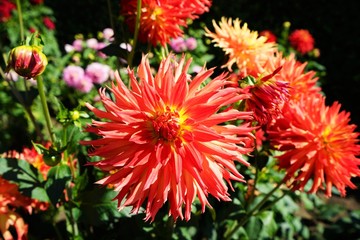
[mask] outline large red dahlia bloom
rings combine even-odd
[[[201,14],[209,10],[211,3],[209,0],[142,0],[140,21],[139,38],[140,42],[150,42],[154,47],[159,43],[164,46],[169,43],[171,38],[176,38],[183,35],[183,31],[180,27],[187,27],[187,20],[196,18]],[[120,0],[121,10],[121,15],[125,16],[125,20],[131,30],[134,30],[135,26],[137,11],[137,0]]]
[[[340,110],[341,105],[336,102],[330,107],[325,106],[325,98],[317,94],[306,96],[297,102],[287,105],[287,109],[283,111],[283,118],[278,120],[272,128],[268,130],[268,139],[270,139],[274,148],[285,152],[278,157],[280,167],[286,169],[286,173],[285,180],[293,190],[304,190],[305,186],[311,178],[313,181],[312,186],[309,192],[313,193],[317,192],[319,188],[326,190],[326,195],[331,196],[332,186],[335,186],[340,192],[343,197],[346,193],[345,188],[348,187],[353,188],[357,187],[351,182],[351,177],[360,176],[360,159],[356,157],[360,155],[360,147],[358,140],[359,133],[354,132],[356,126],[349,124],[349,113]]]
[[[146,215],[145,219],[154,220],[156,213],[167,201],[169,205],[169,213],[175,220],[179,217],[183,220],[183,208],[185,208],[185,219],[189,221],[191,213],[191,206],[196,196],[200,201],[203,212],[209,203],[207,199],[209,194],[219,200],[230,201],[226,182],[231,186],[230,180],[243,181],[243,177],[237,170],[234,162],[238,162],[248,165],[243,156],[251,152],[253,147],[246,144],[251,136],[253,128],[246,124],[237,126],[233,125],[223,125],[224,122],[235,120],[250,119],[252,115],[248,112],[240,112],[234,109],[222,112],[218,111],[223,107],[243,99],[245,95],[239,93],[239,88],[226,87],[230,82],[226,80],[225,76],[221,75],[212,80],[205,86],[201,87],[204,81],[209,78],[213,71],[202,69],[192,80],[187,73],[191,60],[185,62],[184,57],[177,63],[172,55],[161,61],[157,74],[153,77],[147,57],[143,58],[138,70],[139,84],[136,78],[134,72],[129,70],[131,85],[130,91],[116,74],[117,85],[113,84],[110,89],[113,99],[106,93],[104,88],[100,92],[101,100],[105,108],[104,111],[87,104],[97,117],[107,119],[107,121],[93,121],[91,126],[88,126],[87,131],[100,135],[100,139],[82,142],[83,144],[92,145],[95,150],[89,155],[103,157],[101,161],[93,164],[105,171],[109,171],[109,176],[98,182],[103,185],[111,184],[118,193],[117,198],[120,208],[131,205],[136,213],[144,203]]]

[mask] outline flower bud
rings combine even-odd
[[[18,74],[28,79],[33,78],[41,74],[45,69],[48,62],[46,56],[42,52],[40,47],[34,46],[23,45],[14,48],[11,50],[7,67],[7,72],[12,69]]]

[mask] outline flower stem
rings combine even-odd
[[[44,90],[43,80],[41,76],[39,76],[35,79],[37,80],[38,89],[42,106],[44,114],[48,132],[50,136],[52,143],[55,143],[56,138],[54,133],[52,130],[52,125],[51,121],[48,107]]]
[[[234,233],[235,234],[238,230],[238,229],[244,225],[253,215],[257,214],[257,212],[266,202],[272,195],[282,184],[284,182],[280,182],[268,193],[265,196],[257,205],[244,216],[234,228],[224,236],[224,239],[229,240],[230,240]],[[278,198],[277,197],[276,201],[280,200],[282,197]]]
[[[23,25],[22,12],[21,7],[20,0],[16,0],[17,9],[18,13],[19,20],[20,30],[20,38],[22,42],[23,42],[25,38],[24,37],[24,29]]]
[[[134,34],[133,45],[130,53],[128,57],[128,64],[131,69],[132,65],[132,64],[134,56],[137,43],[138,35],[140,27],[141,9],[142,0],[137,0],[137,12],[135,26]]]

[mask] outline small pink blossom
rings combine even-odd
[[[72,87],[82,92],[88,92],[92,89],[93,85],[92,81],[89,77],[85,75],[85,73],[84,69],[79,66],[71,65],[65,68],[63,72],[63,78],[65,82],[68,86]]]
[[[81,39],[78,39],[74,40],[72,45],[74,48],[74,50],[79,52],[82,51],[83,47],[83,40]]]
[[[195,38],[191,37],[187,39],[186,38],[185,42],[187,50],[191,51],[195,49],[197,46],[197,42]]]
[[[170,43],[170,47],[176,52],[182,52],[186,51],[187,48],[185,40],[181,37],[176,38],[172,39],[171,39]]]
[[[105,39],[109,41],[113,41],[114,39],[114,33],[113,29],[109,28],[105,28],[103,31],[104,40]]]
[[[95,38],[89,38],[91,39],[87,39],[86,42],[87,47],[97,50],[98,48],[98,40]]]
[[[92,62],[94,63],[89,64],[86,69],[85,71],[85,75],[90,78],[93,83],[100,84],[108,80],[110,76],[110,67],[106,65],[96,62]]]

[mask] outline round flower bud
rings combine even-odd
[[[48,63],[46,56],[42,52],[40,47],[34,46],[23,45],[14,48],[11,50],[7,67],[7,72],[12,69],[19,75],[29,79],[37,76],[43,73]]]

